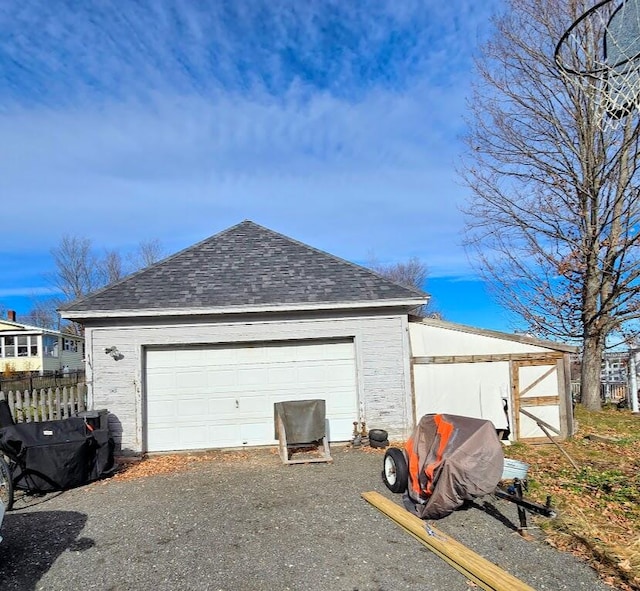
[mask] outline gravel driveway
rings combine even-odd
[[[376,490],[400,503],[402,497],[389,493],[380,480],[382,455],[344,447],[333,447],[334,464],[283,465],[273,450],[251,450],[249,454],[220,453],[216,459],[194,463],[184,471],[126,481],[107,480],[60,494],[11,512],[5,518],[0,546],[0,588],[4,591],[40,589],[50,591],[76,589],[127,590],[322,591],[468,591],[475,586],[361,498],[362,491]],[[436,526],[538,590],[611,591],[588,566],[539,542],[526,541],[513,531],[518,521],[514,504],[489,498],[494,507],[485,510],[482,502],[437,522]]]

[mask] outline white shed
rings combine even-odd
[[[577,348],[526,336],[475,328],[434,319],[417,319],[409,323],[415,421],[427,413],[448,413],[492,420],[497,430],[510,430],[509,439],[515,441],[549,441],[545,432],[565,438],[573,433],[573,411],[570,390],[570,376],[569,355]]]

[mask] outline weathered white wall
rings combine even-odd
[[[512,354],[534,352],[547,352],[551,349],[495,336],[489,336],[456,329],[453,323],[450,327],[436,326],[428,324],[411,322],[409,326],[412,351],[412,356],[452,356],[496,354]]]
[[[140,452],[143,447],[144,364],[144,346],[265,342],[277,340],[321,339],[346,337],[354,339],[358,377],[358,391],[360,415],[353,420],[366,420],[368,428],[385,428],[393,439],[406,437],[412,425],[407,316],[397,315],[253,321],[249,317],[223,322],[190,320],[184,321],[173,320],[169,325],[161,319],[145,321],[145,325],[136,325],[134,321],[113,326],[99,325],[94,321],[86,325],[87,378],[90,389],[90,403],[93,408],[106,408],[111,412],[110,425],[121,448]],[[105,353],[105,348],[116,346],[122,357],[115,359]]]
[[[510,374],[508,362],[492,362],[488,363],[424,364],[414,366],[414,379],[416,415],[419,418],[426,414],[437,413],[446,413],[484,419],[492,421],[496,429],[506,429],[508,420],[503,408],[502,398],[510,399]]]

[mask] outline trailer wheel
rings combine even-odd
[[[406,460],[403,451],[397,448],[391,448],[386,451],[383,462],[383,470],[382,475],[384,483],[391,492],[398,493],[402,493],[407,489],[408,481],[408,469]]]
[[[12,508],[14,497],[13,484],[11,471],[7,463],[4,459],[2,455],[0,455],[0,499],[4,505],[7,512]]]

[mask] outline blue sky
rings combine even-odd
[[[0,248],[0,303],[25,314],[34,297],[45,297],[50,287],[45,275],[53,270],[50,251],[65,234],[90,238],[97,250],[132,251],[139,242],[159,239],[167,253],[175,252],[246,218],[354,262],[400,262],[416,256],[427,264],[431,275],[427,288],[447,320],[507,331],[513,328],[506,313],[492,303],[461,248],[462,218],[459,209],[467,194],[456,175],[475,53],[490,29],[490,18],[499,1],[442,0],[353,2],[252,0],[228,2],[150,0],[146,2],[4,0],[0,5],[0,184],[3,238]]]

